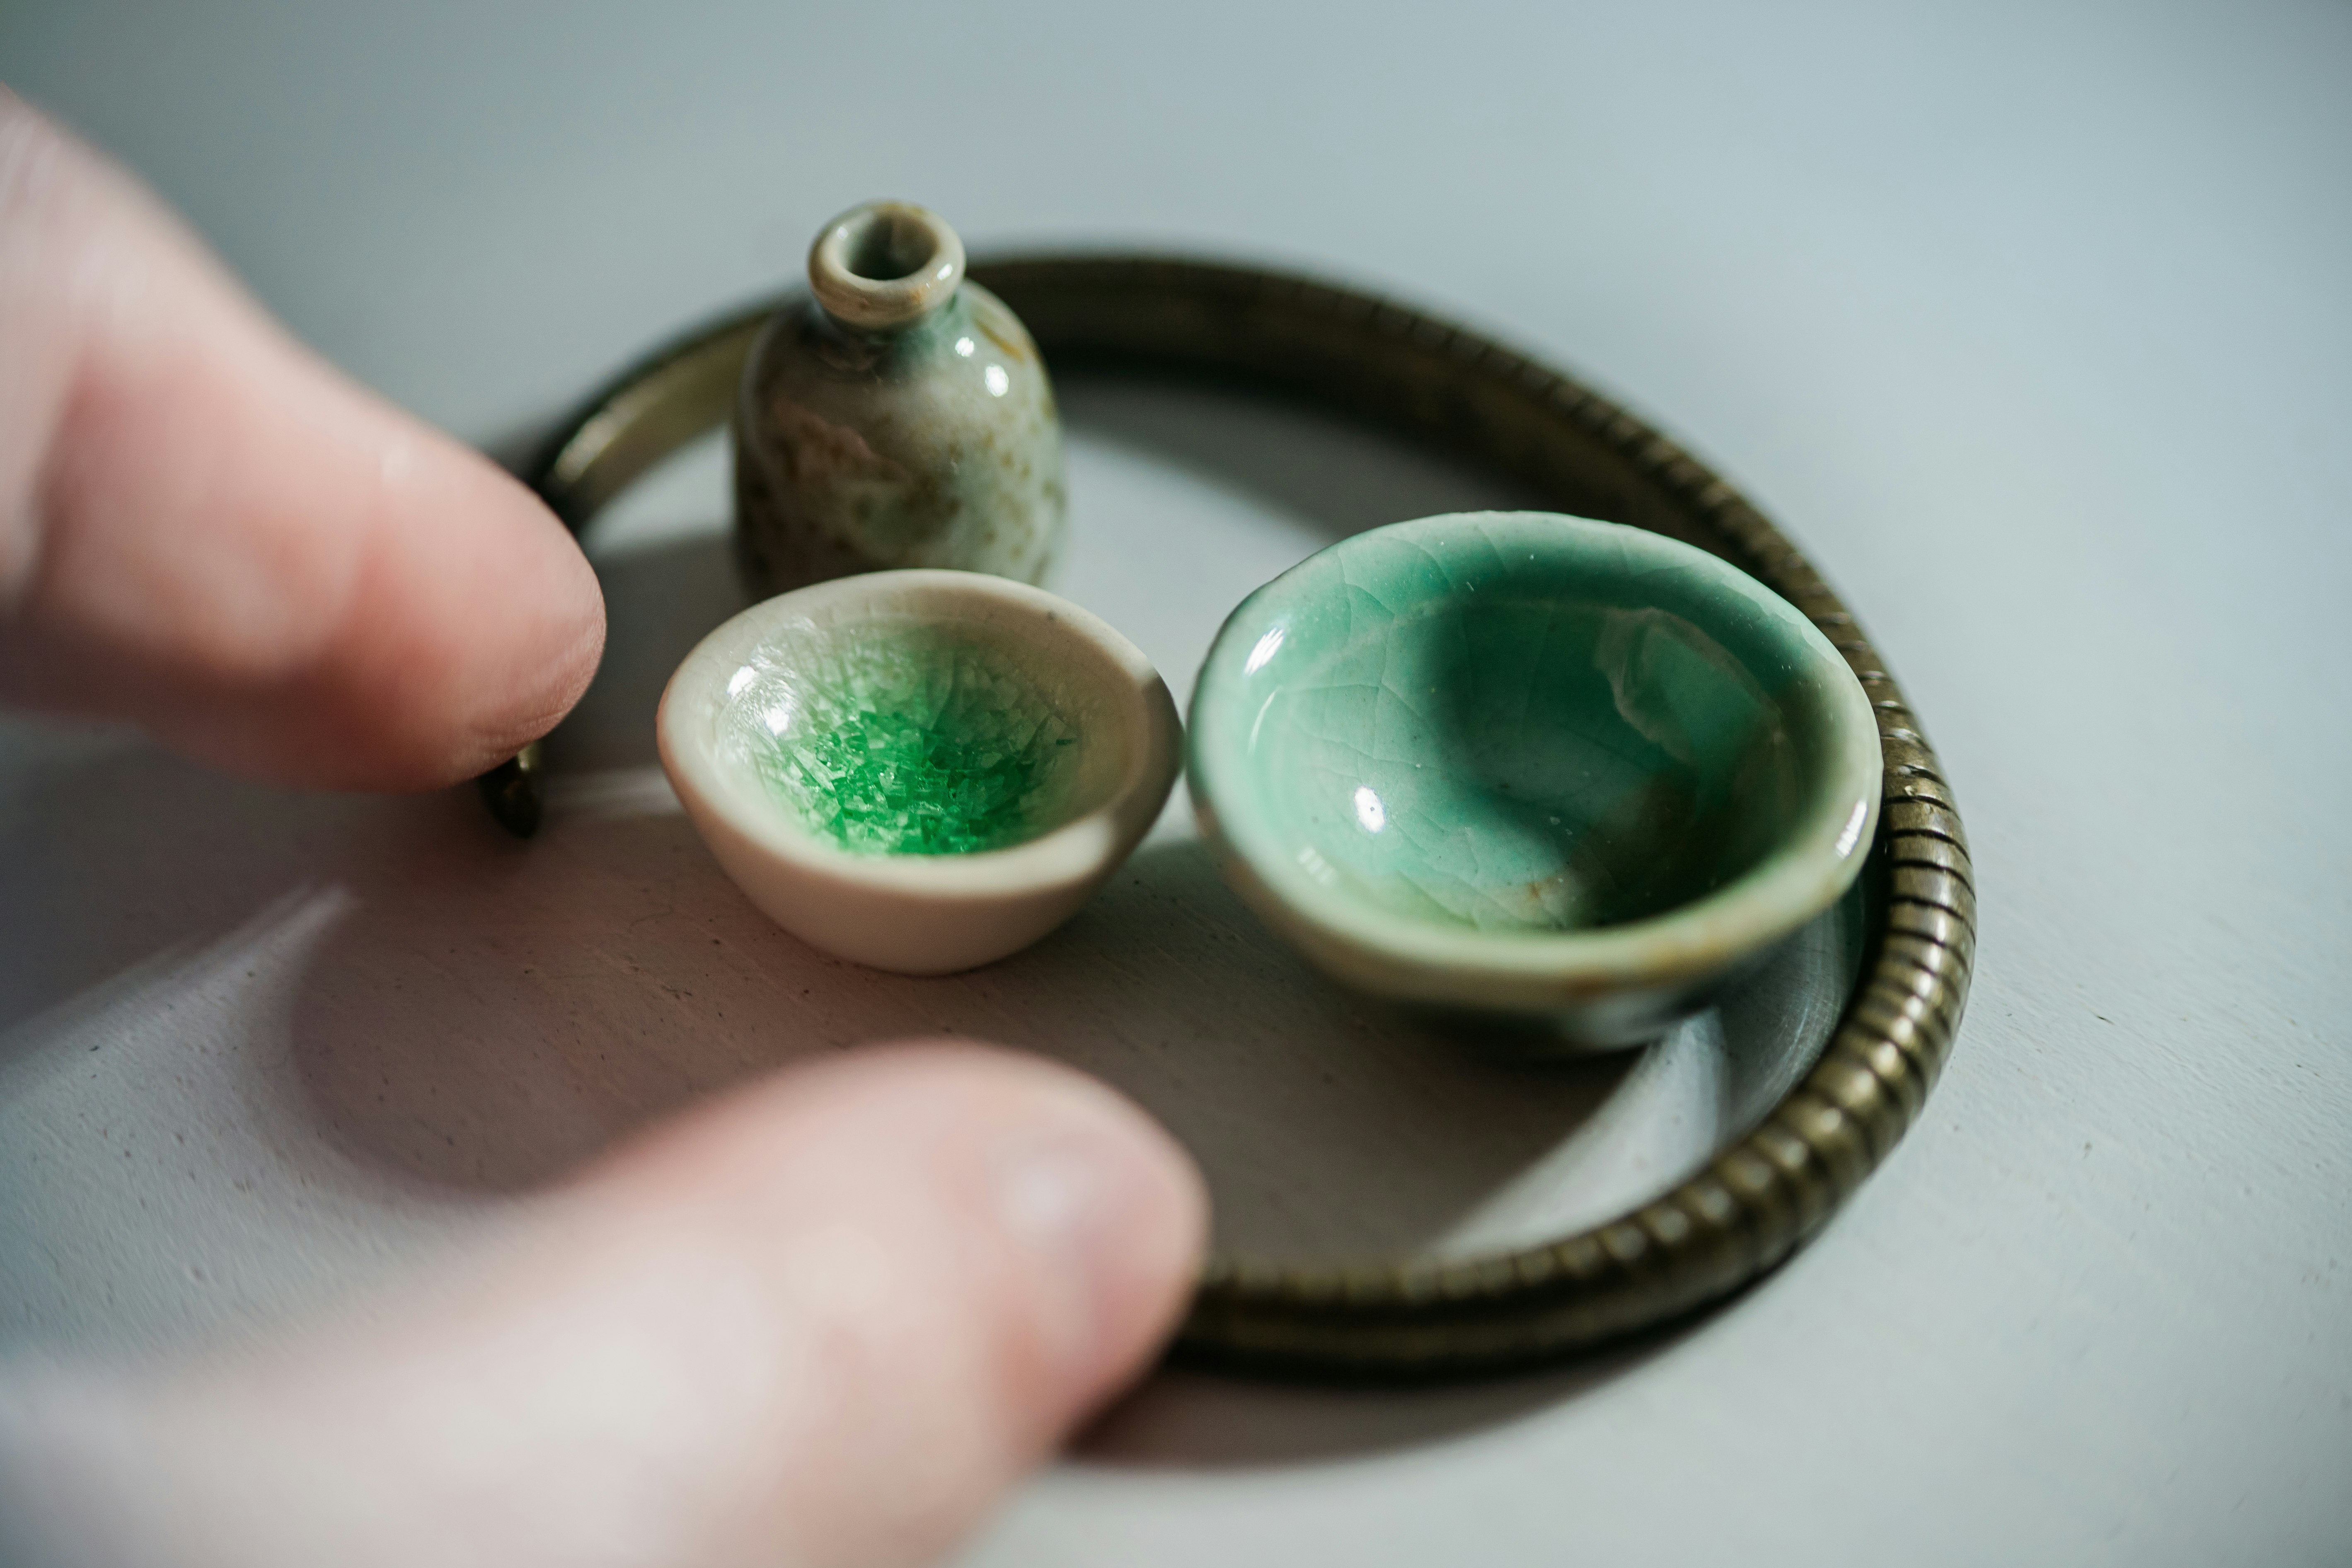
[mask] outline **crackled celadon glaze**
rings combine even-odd
[[[1834,900],[1858,869],[1876,809],[1878,755],[1868,700],[1827,640],[1784,601],[1712,555],[1643,531],[1540,513],[1488,513],[1434,518],[1373,531],[1324,551],[1250,597],[1222,631],[1197,686],[1191,729],[1192,790],[1236,883],[1261,912],[1341,977],[1421,1003],[1558,1015],[1594,1044],[1644,1037]]]
[[[946,626],[886,622],[762,647],[745,667],[737,698],[725,711],[724,741],[807,830],[855,853],[956,855],[1003,848],[1034,838],[1071,816],[1079,738],[1076,728],[1016,660],[996,645]]]
[[[763,595],[863,571],[929,567],[980,571],[1036,584],[1054,565],[1065,527],[1063,447],[1052,388],[1034,344],[1014,313],[981,286],[964,281],[961,242],[938,216],[904,204],[875,203],[847,212],[821,231],[809,258],[810,291],[782,307],[748,359],[733,422],[738,563],[750,585]]]

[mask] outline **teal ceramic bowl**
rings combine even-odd
[[[1882,762],[1871,703],[1835,648],[1800,613],[1756,581],[1702,550],[1642,530],[1551,514],[1487,512],[1440,516],[1374,530],[1328,548],[1252,595],[1223,626],[1199,678],[1190,719],[1190,785],[1197,814],[1232,883],[1263,919],[1341,982],[1412,1005],[1538,1021],[1567,1043],[1601,1047],[1641,1042],[1699,1007],[1840,898],[1857,877],[1876,825]]]

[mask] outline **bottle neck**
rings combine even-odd
[[[849,210],[822,229],[809,253],[808,276],[814,300],[831,321],[845,332],[864,336],[897,335],[912,329],[947,305],[961,283],[966,260],[960,238],[945,222],[925,209],[906,204],[877,201]]]

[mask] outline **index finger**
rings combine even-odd
[[[0,701],[129,719],[201,760],[285,782],[342,787],[425,788],[478,773],[551,727],[585,689],[603,647],[604,608],[592,570],[560,524],[527,490],[473,451],[342,379],[270,321],[182,226],[132,180],[0,89]]]

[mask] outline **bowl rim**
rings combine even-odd
[[[1538,1009],[1627,990],[1690,983],[1759,953],[1829,908],[1856,879],[1874,837],[1884,770],[1874,711],[1857,678],[1822,632],[1768,586],[1710,552],[1650,530],[1541,510],[1441,513],[1376,528],[1332,543],[1255,591],[1225,620],[1200,671],[1188,718],[1188,784],[1200,823],[1244,897],[1273,925],[1292,930],[1312,953],[1369,988],[1418,1002]],[[1249,656],[1300,587],[1299,574],[1376,541],[1424,542],[1419,536],[1457,537],[1465,529],[1540,531],[1544,542],[1614,543],[1622,566],[1693,573],[1708,589],[1763,608],[1802,656],[1800,671],[1780,690],[1812,694],[1828,733],[1822,767],[1790,829],[1758,863],[1727,884],[1673,910],[1619,925],[1576,931],[1487,931],[1426,921],[1333,890],[1306,874],[1259,816],[1220,811],[1217,782],[1246,766],[1247,724],[1234,722]]]
[[[1157,816],[1180,763],[1181,724],[1161,676],[1136,646],[1097,616],[1044,589],[991,574],[950,569],[912,568],[854,574],[790,590],[746,608],[707,635],[672,672],[655,719],[663,769],[687,805],[709,810],[763,854],[809,876],[876,892],[977,905],[1083,883],[1131,846]],[[903,616],[908,596],[963,606],[982,606],[1025,620],[1034,634],[1066,644],[1077,657],[1071,662],[1118,700],[1110,705],[1124,730],[1129,757],[1117,784],[1099,804],[1044,835],[1003,848],[942,855],[866,855],[823,840],[782,809],[755,808],[706,736],[697,744],[688,727],[709,723],[724,685],[753,648],[790,623],[821,613],[840,616],[896,600],[888,613]]]

